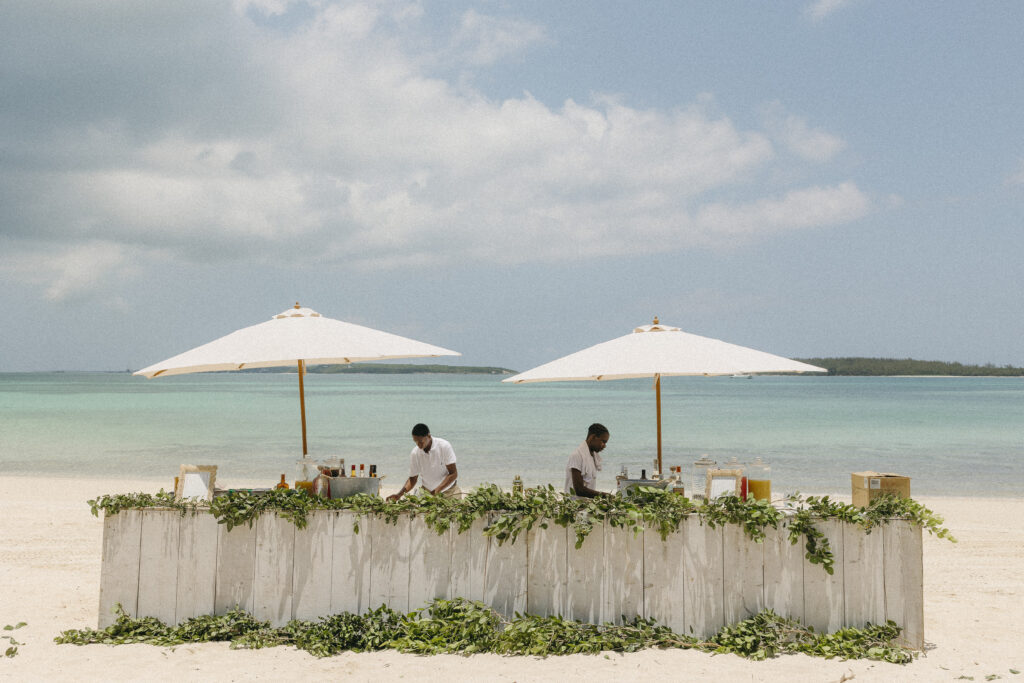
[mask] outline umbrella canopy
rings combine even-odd
[[[624,379],[651,377],[655,379],[657,418],[658,467],[660,472],[662,455],[660,383],[661,376],[825,372],[825,369],[753,349],[684,332],[677,327],[662,325],[656,317],[653,324],[635,328],[632,333],[595,345],[503,380],[509,383]]]
[[[303,378],[307,364],[343,364],[365,361],[450,355],[459,356],[458,352],[362,326],[324,317],[312,309],[296,305],[265,322],[247,327],[133,373],[149,378],[181,374],[296,365],[298,369],[303,446],[303,455],[307,455]]]

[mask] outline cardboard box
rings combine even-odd
[[[863,472],[852,473],[851,477],[852,483],[852,502],[854,506],[865,507],[874,499],[886,495],[893,495],[904,498],[910,498],[910,478],[892,473],[882,473],[867,471]]]

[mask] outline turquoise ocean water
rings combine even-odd
[[[910,475],[913,494],[1020,496],[1024,477],[1024,378],[868,378],[759,376],[752,378],[665,377],[662,388],[664,465],[688,465],[705,452],[721,463],[733,455],[746,462],[759,455],[772,465],[773,491],[849,492],[850,472],[869,469]],[[172,480],[181,463],[218,465],[218,481],[265,479],[269,486],[284,472],[293,480],[302,446],[296,374],[197,374],[149,380],[124,373],[0,373],[0,473],[21,475],[126,476]],[[505,385],[496,376],[315,374],[306,376],[307,427],[311,457],[343,456],[347,463],[377,464],[388,485],[398,486],[407,472],[411,425],[421,421],[454,444],[463,488],[489,481],[508,487],[516,473],[528,484],[562,484],[566,457],[582,441],[588,424],[599,420],[612,431],[599,486],[610,489],[621,466],[650,469],[656,450],[655,395],[649,380]]]

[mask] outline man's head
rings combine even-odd
[[[593,423],[588,429],[588,433],[586,438],[586,442],[591,451],[596,453],[602,451],[606,446],[610,436],[607,428],[603,425],[599,423]]]
[[[417,423],[412,429],[412,439],[421,450],[428,451],[432,442],[428,426],[422,423]]]

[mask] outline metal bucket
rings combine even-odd
[[[330,498],[335,499],[346,498],[358,494],[379,495],[381,479],[376,477],[330,477]]]

